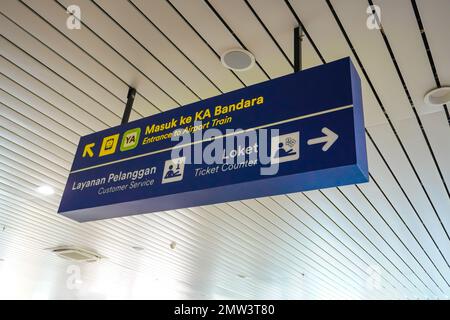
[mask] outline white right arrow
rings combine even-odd
[[[321,132],[326,135],[321,137],[310,139],[307,142],[308,145],[312,145],[317,144],[324,143],[324,144],[322,148],[323,151],[327,151],[334,143],[338,138],[339,137],[336,133],[325,127],[321,130]]]

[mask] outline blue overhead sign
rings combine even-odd
[[[82,137],[80,141],[58,212],[77,221],[87,221],[182,208],[366,182],[368,174],[360,79],[350,59],[347,58],[268,81]]]

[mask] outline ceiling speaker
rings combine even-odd
[[[450,87],[441,87],[432,90],[425,95],[424,100],[427,105],[434,106],[438,106],[450,103]]]
[[[227,51],[222,54],[221,59],[222,64],[227,68],[236,71],[244,71],[248,70],[254,66],[255,62],[255,58],[253,54],[246,50],[237,48],[233,49]]]

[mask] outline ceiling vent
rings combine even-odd
[[[73,246],[58,246],[58,247],[47,249],[54,253],[61,258],[75,262],[94,262],[98,261],[104,257],[90,250],[85,249]]]

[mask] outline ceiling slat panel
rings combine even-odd
[[[98,243],[99,238],[94,234],[91,235],[96,238],[87,238],[83,237],[83,241],[79,244],[88,244],[90,241],[92,246],[92,241],[93,241],[101,247],[101,243]],[[114,242],[114,239],[112,243],[111,244],[111,240],[108,240],[110,241],[105,243],[106,247],[107,248],[111,248],[111,246]],[[112,258],[115,256],[107,251],[106,251],[111,258]],[[65,237],[63,238],[67,239],[67,235],[72,234],[71,232],[62,236]],[[121,251],[120,251],[122,255],[126,252],[125,251],[124,252],[122,248]],[[77,242],[78,241],[74,242],[77,243]]]
[[[297,25],[297,22],[292,14],[290,13],[288,8],[284,1],[266,1],[250,0],[250,4],[260,17],[265,25],[276,38],[284,52],[289,58],[292,63],[294,60],[294,54],[293,35],[294,29]],[[308,39],[304,35],[302,45],[302,63],[303,69],[305,69],[322,64],[321,60],[317,55]],[[288,73],[293,71],[288,69],[287,72]]]
[[[446,38],[445,31],[450,29],[450,22],[448,18],[448,12],[450,12],[450,4],[448,0],[437,0],[433,1],[421,0],[416,0],[421,17],[433,57],[436,67],[438,75],[443,86],[444,85],[450,85],[450,62],[448,58],[448,54],[450,51],[450,42],[442,40]]]
[[[95,82],[117,97],[121,97],[124,104],[127,92],[127,86],[125,82],[113,74],[95,59],[72,42],[68,36],[61,33],[27,7],[17,2],[16,6],[11,6],[5,7],[3,19],[10,19],[9,24],[5,25],[5,29],[12,24],[16,24],[15,31],[18,34],[12,38],[13,43],[17,41],[16,37],[20,39],[19,35],[26,37],[25,32],[28,32],[28,38],[32,37],[36,41],[24,42],[19,43],[29,52],[34,52],[33,43],[40,42],[66,62],[66,70],[70,70],[75,67],[84,74],[95,80]],[[135,109],[141,113],[146,114],[150,111],[155,110],[153,106],[139,96],[136,96]],[[102,90],[95,90],[97,95],[101,94]],[[20,33],[19,29],[23,30]]]
[[[295,197],[295,201],[300,201],[301,205],[311,212],[321,225],[325,226],[330,229],[336,229],[333,225],[329,223],[330,218],[323,219],[321,213],[307,197],[296,194],[291,197]],[[367,261],[371,263],[364,266],[365,270],[369,269],[369,268],[375,264],[370,258],[366,258],[367,253],[361,250],[359,246],[352,245],[352,242],[349,242],[349,247],[356,253],[358,257],[363,257]],[[388,222],[392,223],[393,227],[399,228],[400,231],[405,231],[402,223],[398,222],[394,223],[399,220],[394,219],[395,217],[388,216],[389,218]],[[426,236],[426,232],[419,233],[419,238],[424,244],[422,245],[426,246],[430,240],[428,242],[423,240]],[[421,251],[413,251],[418,257],[428,261],[424,256]],[[340,233],[343,232],[336,231],[337,235],[344,241],[349,237],[343,233],[341,237]],[[439,279],[441,279],[439,274],[436,272],[432,273]],[[403,236],[408,237],[408,233],[401,233]],[[429,248],[434,248],[432,242]],[[412,249],[416,249],[417,247],[411,246]],[[434,252],[427,248],[429,252]],[[431,271],[435,271],[431,266]],[[438,254],[437,249],[435,254],[439,255]],[[395,185],[395,181],[394,183],[390,185]],[[387,210],[386,214],[390,212]],[[408,212],[406,209],[404,211]],[[414,230],[416,229],[410,227]]]
[[[87,110],[97,110],[103,114],[106,120],[111,121],[111,123],[118,123],[123,112],[124,102],[120,100],[70,64],[45,46],[18,27],[0,15],[0,23],[4,29],[4,35],[8,40],[2,39],[2,52],[6,59],[15,64],[34,76],[57,90],[66,94],[68,98]],[[142,117],[133,110],[133,118]],[[33,51],[33,57],[28,53]]]
[[[303,24],[307,26],[307,29],[319,50],[327,62],[330,62],[348,56],[352,57],[353,62],[361,78],[363,99],[364,103],[364,117],[366,127],[387,122],[386,119],[375,98],[354,57],[350,49],[346,46],[344,38],[337,27],[332,15],[329,11],[324,1],[297,0],[295,1],[290,1],[291,5],[302,20]]]
[[[337,226],[351,238],[353,242],[363,250],[369,256],[367,260],[372,268],[381,268],[383,277],[388,283],[387,288],[392,287],[397,288],[397,294],[401,293],[406,296],[411,293],[405,288],[401,286],[398,272],[392,265],[390,261],[384,256],[382,251],[360,230],[351,223],[339,209],[335,203],[330,201],[324,194],[318,191],[313,191],[304,193],[313,201],[326,213],[328,219],[332,220]],[[334,202],[338,199],[334,198]]]
[[[402,273],[424,294],[421,296],[425,298],[430,295],[436,295],[437,291],[434,292],[428,288],[435,288],[434,283],[429,281],[427,274],[420,267],[414,259],[412,255],[402,243],[400,239],[389,229],[389,225],[384,222],[375,208],[371,207],[371,204],[366,200],[366,196],[359,187],[348,186],[340,188],[347,198],[351,198],[354,204],[360,212],[363,218],[377,233],[386,242],[384,243],[393,249],[390,250],[386,248],[384,251],[388,253],[393,251],[397,254],[392,260]],[[365,184],[360,187],[367,185]]]
[[[0,178],[7,179],[8,181],[11,181],[8,179],[12,173],[15,177],[14,182],[17,185],[25,185],[35,190],[40,186],[42,185],[42,181],[39,179],[34,178],[32,175],[27,175],[26,173],[18,171],[10,167],[4,167],[0,169]],[[62,196],[63,188],[60,187],[62,186],[57,185],[58,186],[54,187],[55,190],[54,195],[58,198]]]
[[[195,234],[201,234],[207,237],[213,237],[217,234],[220,238],[222,233],[209,233],[209,229],[206,229],[206,225],[200,225],[198,228],[196,223],[190,219],[181,215],[180,216],[180,211],[168,217],[165,217],[163,221],[171,221],[175,225],[180,225],[179,221],[188,228],[186,229]],[[326,274],[325,277],[325,281],[323,274],[319,271],[313,271],[317,269],[306,266],[306,268],[315,275],[319,277],[319,281],[326,286],[328,291],[329,289],[332,292],[336,290],[335,288],[330,289],[330,287],[326,279]],[[229,242],[229,238],[225,241],[219,239],[219,241],[213,240],[214,243],[223,248],[223,244]],[[235,256],[239,257],[241,255],[236,252],[238,251],[233,251]],[[241,268],[235,270],[235,273],[238,274]],[[252,250],[245,250],[250,254],[251,254]],[[253,274],[252,270],[249,270],[250,274]],[[314,290],[320,290],[317,286]],[[239,260],[243,263],[242,259],[237,259]],[[207,238],[204,240],[211,241]],[[226,253],[223,250],[222,253]],[[318,276],[317,273],[321,274]],[[227,249],[224,250],[228,251]],[[222,243],[222,245],[219,244]],[[298,282],[298,276],[297,279]]]
[[[258,212],[260,213],[264,212],[264,208],[259,204],[254,203],[245,201],[240,204],[236,203],[232,203],[233,206],[239,206],[241,211],[246,211],[249,209],[242,209],[242,206],[245,202],[246,206],[253,208],[252,209],[252,218],[255,222],[266,230],[273,234],[273,235],[284,243],[283,247],[291,247],[293,250],[293,255],[297,256],[305,265],[305,269],[310,273],[314,274],[313,270],[317,269],[323,275],[319,278],[323,279],[324,274],[327,278],[327,287],[331,287],[336,286],[328,279],[333,279],[333,277],[330,273],[329,268],[321,265],[317,265],[316,260],[311,258],[309,254],[308,255],[303,252],[305,247],[305,246],[295,240],[297,238],[292,235],[292,231],[285,230],[275,224],[272,223],[261,215],[254,213]],[[300,248],[304,248],[301,251]],[[313,268],[310,266],[314,266]]]
[[[241,84],[233,73],[223,67],[220,61],[213,51],[209,49],[207,45],[202,41],[177,12],[170,6],[169,2],[163,1],[152,2],[143,0],[130,1],[130,5],[134,6],[139,10],[167,37],[198,67],[218,86],[225,92],[240,88]]]
[[[446,213],[450,212],[450,199],[449,195],[444,188],[442,181],[434,169],[435,167],[432,157],[428,152],[418,150],[410,153],[411,160],[416,164],[421,164],[415,166],[416,169],[421,177],[424,184],[433,204],[437,211],[447,232],[450,232],[450,216]],[[410,119],[396,123],[397,127],[400,128],[399,133],[401,133],[406,148],[413,150],[420,141],[425,144],[422,134],[418,131],[414,120]],[[438,130],[439,121],[435,121]],[[445,131],[450,132],[450,130],[446,130]],[[446,128],[449,129],[448,125]]]
[[[92,242],[94,239],[91,239]]]
[[[108,1],[103,0],[96,3],[112,17],[112,18],[130,33],[150,52],[174,73],[195,92],[199,94],[202,99],[208,98],[220,94],[220,93],[207,78],[202,75],[193,65],[190,61],[183,56],[153,25],[146,20],[144,16],[129,3],[122,1]],[[142,31],[143,27],[146,31],[144,34]]]
[[[332,1],[333,6],[346,31],[354,46],[354,48],[360,57],[366,70],[389,114],[395,120],[406,119],[414,117],[413,113],[409,104],[405,93],[396,73],[394,66],[385,47],[381,34],[377,29],[373,30],[366,27],[367,16],[366,11],[368,5],[365,1],[355,0],[348,0],[346,1]]]
[[[72,102],[64,96],[54,89],[48,86],[31,75],[19,67],[2,57],[0,63],[3,73],[7,77],[28,90],[32,92],[39,92],[39,96],[44,100],[64,112],[71,117],[75,119],[80,120],[88,126],[92,130],[96,131],[105,129],[108,127],[107,120],[103,120],[100,112],[96,112],[96,110],[88,110],[91,112],[88,112]]]
[[[49,163],[48,159],[41,156],[28,150],[23,147],[0,136],[1,147],[9,150],[15,153],[20,154],[29,159],[33,159],[33,162],[39,163],[41,165],[63,176],[67,176],[68,172],[68,169],[60,166],[55,163]]]
[[[44,167],[37,162],[26,157],[17,152],[12,151],[1,146],[0,149],[1,151],[2,161],[6,161],[6,163],[15,162],[33,170],[41,173],[52,180],[64,184],[67,179],[66,174],[57,174],[56,172]],[[50,183],[51,186],[54,183]]]
[[[429,249],[435,246],[427,236],[425,231],[421,231],[423,228],[418,221],[417,223],[410,222],[415,220],[412,216],[408,219],[406,215],[407,211],[407,204],[403,210],[396,209],[398,207],[403,208],[397,205],[391,206],[387,198],[382,193],[378,187],[373,182],[371,183],[362,185],[360,188],[376,207],[387,225],[394,231],[403,242],[413,258],[419,263],[421,267],[415,269],[417,273],[423,275],[422,279],[428,283],[430,288],[434,288],[433,292],[436,294],[441,294],[441,288],[445,288],[446,285],[438,271],[433,264],[433,257],[439,254],[435,248],[435,251]],[[395,191],[401,193],[400,189]],[[419,235],[416,238],[415,234]],[[410,264],[415,266],[415,263]],[[423,248],[427,250],[426,252]]]
[[[298,193],[287,196],[299,206],[304,209],[308,216],[300,215],[301,220],[315,230],[321,233],[324,238],[326,237],[330,239],[331,243],[338,248],[342,253],[351,258],[353,264],[357,265],[360,269],[366,273],[366,280],[370,277],[371,266],[374,266],[373,258],[369,256],[362,246],[359,246],[349,234],[345,232],[343,228],[330,218],[326,212],[321,210],[323,209],[316,204],[322,205],[322,202],[315,199],[315,203],[308,196]],[[361,284],[371,296],[375,295],[377,290],[383,289],[384,294],[389,294],[389,296],[396,296],[390,290],[391,284],[386,284],[378,288],[369,286],[367,281]],[[382,277],[383,283],[385,283],[386,278]],[[329,233],[332,237],[327,237]],[[325,234],[322,230],[327,231]]]
[[[449,240],[446,236],[445,231],[438,220],[438,218],[424,192],[420,192],[422,188],[417,179],[414,179],[414,173],[411,168],[402,164],[407,162],[404,155],[395,145],[395,139],[388,129],[385,125],[369,128],[369,131],[373,134],[374,138],[378,145],[382,143],[384,147],[382,152],[406,191],[422,219],[441,248],[445,248],[449,246]],[[450,252],[444,252],[445,256],[448,262]]]
[[[233,30],[249,51],[253,53],[261,65],[271,78],[282,76],[293,71],[291,66],[280,53],[277,48],[250,10],[242,0],[233,0],[223,1],[211,0],[211,4],[218,12],[228,25]]]
[[[85,227],[81,234],[79,229],[76,233],[76,228],[72,223],[67,230],[59,221],[59,228],[47,229],[46,230],[49,235],[59,235],[54,245],[58,245],[67,241],[71,240],[74,244],[83,245],[95,244],[99,249],[102,254],[108,255],[111,259],[121,263],[128,261],[129,256],[124,255],[127,251],[123,244],[117,245],[120,241],[119,237],[115,242],[109,233],[108,237],[106,232],[100,231],[101,229],[96,230],[99,236],[98,238],[95,232],[89,232]],[[19,207],[25,207],[27,211],[38,214],[37,215],[31,214],[26,218],[32,221],[34,217],[38,217],[33,221],[37,221],[41,220],[44,221],[44,226],[57,220],[46,218],[52,216],[47,214],[46,209],[31,207],[24,206],[23,206],[22,202]],[[4,205],[12,208],[17,207],[17,204],[8,200]],[[115,253],[120,252],[122,256],[120,257]],[[41,214],[44,213],[43,217],[39,218],[39,214]],[[21,216],[20,210],[15,212]],[[136,263],[136,255],[132,260]],[[160,254],[155,254],[159,257],[160,257]],[[157,261],[160,261],[158,257]],[[138,264],[136,267],[140,267]]]
[[[385,193],[390,199],[406,224],[413,232],[413,236],[417,238],[420,244],[425,249],[427,254],[432,258],[432,262],[436,265],[440,273],[444,275],[444,279],[448,277],[448,269],[436,245],[433,240],[429,235],[426,228],[428,224],[422,224],[421,219],[426,223],[428,219],[423,219],[423,217],[414,211],[418,202],[417,195],[407,198],[403,196],[402,190],[387,169],[385,165],[382,165],[381,162],[372,162],[370,171],[374,172],[377,181]],[[379,157],[372,144],[368,144],[368,152],[372,159]],[[436,276],[436,279],[442,280],[435,268],[429,268],[428,271]],[[407,196],[409,191],[414,190],[412,186],[402,185]],[[403,237],[410,237],[404,228],[401,228]],[[417,251],[417,247],[410,247],[417,256],[422,253]],[[400,223],[397,224],[393,223],[392,226],[396,226],[403,227]],[[396,219],[390,219],[387,221],[396,221]],[[444,282],[443,289],[446,286]],[[395,170],[395,167],[390,170]]]
[[[66,139],[76,147],[78,143],[79,139],[79,135],[62,124],[56,121],[51,117],[37,110],[26,104],[22,101],[11,95],[7,92],[3,90],[3,85],[0,89],[0,101],[2,104],[2,111],[4,114],[8,114],[8,109],[16,112],[18,114],[10,117],[15,121],[19,121],[20,118],[24,118],[31,119],[34,121],[42,128],[50,130],[59,136]],[[59,145],[64,145],[64,143]]]
[[[290,246],[286,246],[285,243],[271,233],[266,232],[250,218],[245,215],[241,212],[228,205],[212,206],[204,207],[208,214],[203,215],[206,220],[211,216],[218,220],[221,225],[227,224],[233,227],[233,230],[239,230],[238,234],[245,234],[249,236],[252,242],[272,260],[274,258],[278,261],[285,263],[283,270],[279,270],[277,275],[270,277],[270,281],[285,282],[292,276],[302,283],[312,278],[309,275],[306,279],[302,260],[298,258],[295,250]],[[293,270],[293,274],[289,270],[294,267],[298,267]],[[262,276],[253,275],[251,277],[258,277]],[[246,241],[244,237],[242,237]]]
[[[53,143],[63,149],[63,152],[68,152],[71,156],[70,161],[72,161],[74,155],[76,150],[76,145],[71,143],[71,142],[49,130],[33,120],[24,116],[7,106],[0,102],[2,109],[2,116],[10,122],[20,126],[20,130],[26,129]]]
[[[295,251],[303,253],[299,257],[303,258],[304,256],[309,262],[310,258],[312,260],[314,264],[318,264],[320,269],[322,270],[321,260],[314,256],[313,258],[308,249],[307,254],[302,248],[297,246]],[[302,286],[302,283],[306,280],[302,279],[301,270],[309,270],[309,269],[308,265],[304,265],[302,262],[302,268],[299,270],[294,271],[293,275],[297,277],[296,281],[298,282],[300,277],[300,286]],[[348,285],[345,281],[343,282],[339,281],[339,285],[343,287],[348,287]],[[325,275],[328,274],[329,267],[325,267]],[[316,273],[315,271],[314,273],[310,275],[314,277],[320,277]],[[282,274],[279,274],[279,277],[282,277]],[[282,281],[282,279],[278,279],[278,281]],[[259,262],[263,264],[263,261]],[[334,288],[331,290],[335,291]]]
[[[1,155],[0,156],[0,162],[2,165],[0,170],[4,170],[8,173],[11,169],[15,176],[16,175],[22,178],[26,176],[30,176],[37,184],[39,186],[46,184],[51,186],[62,193],[63,190],[61,182],[42,174],[42,173],[31,169],[31,168],[25,166],[16,161],[14,161]]]
[[[119,56],[131,66],[143,76],[166,92],[166,95],[173,97],[177,101],[182,104],[186,104],[198,100],[194,93],[187,86],[177,79],[173,73],[160,63],[116,24],[104,13],[90,1],[86,0],[69,1],[61,0],[60,2],[65,8],[71,5],[79,5],[83,13],[83,23],[87,30],[88,26],[99,37],[98,40],[103,40],[105,45],[112,47]],[[155,74],[159,76],[153,80]]]
[[[388,49],[383,40],[380,31],[357,27],[366,20],[365,7],[360,1],[349,0],[345,2],[336,2],[335,8],[348,33],[368,72],[370,77],[379,93],[380,97],[394,120],[393,124],[416,170],[437,210],[437,214],[441,216],[445,228],[449,229],[450,225],[444,215],[450,208],[450,201],[448,193],[445,189],[438,172],[438,168],[434,162],[429,149],[426,142],[426,132],[421,132],[419,120],[412,115],[407,116],[406,110],[412,111],[413,106],[409,105],[406,92],[401,85],[400,79],[395,71],[394,64],[389,56]],[[396,116],[388,107],[389,105],[399,111],[404,109],[404,116]],[[421,63],[426,66],[426,60],[415,61],[415,64]],[[384,65],[380,65],[380,61],[385,61]],[[410,9],[407,13],[414,14]],[[391,82],[384,80],[391,78]],[[410,122],[405,119],[412,119]]]
[[[97,36],[91,32],[88,28],[82,28],[79,30],[70,30],[66,28],[66,24],[67,14],[63,7],[59,4],[49,0],[44,0],[38,4],[33,1],[23,1],[40,15],[34,18],[43,17],[51,26],[64,35],[80,48],[86,52],[97,61],[101,61],[102,65],[119,77],[128,85],[135,86],[138,92],[140,93],[152,103],[165,108],[174,106],[174,101],[152,83],[128,63]],[[35,15],[30,9],[24,8],[20,10],[27,10],[28,14]],[[126,86],[123,95],[126,98]],[[28,20],[24,21],[18,20],[22,23],[27,23]],[[26,29],[29,31],[31,25]],[[12,13],[8,11],[9,16]],[[14,7],[15,11],[18,8]],[[21,16],[24,13],[20,12]]]
[[[445,111],[441,111],[438,113],[428,114],[422,117],[422,119],[426,132],[430,139],[430,142],[437,158],[445,180],[447,184],[447,186],[450,185],[450,166],[448,165],[450,162],[450,148],[447,147],[449,143],[448,138],[450,135],[450,127],[447,122],[445,118]]]
[[[14,98],[18,99],[42,113],[46,116],[55,119],[60,123],[71,129],[81,133],[82,135],[86,135],[92,132],[92,130],[86,126],[80,123],[70,116],[66,111],[71,112],[65,109],[61,110],[35,94],[31,89],[32,88],[31,84],[35,84],[39,87],[39,83],[36,83],[28,76],[19,69],[15,68],[9,68],[9,70],[4,70],[11,72],[11,78],[4,74],[0,74],[0,85],[3,91],[14,94]],[[20,78],[21,75],[25,79],[30,80],[30,86],[27,82],[26,88],[13,80]],[[7,67],[9,65],[5,65],[1,60],[3,70],[3,66]]]
[[[425,106],[423,99],[426,92],[435,87],[435,82],[428,60],[427,55],[414,14],[412,5],[410,0],[388,1],[382,0],[372,2],[376,5],[380,6],[381,12],[381,21],[384,31],[388,38],[396,59],[409,90],[412,99],[419,113],[424,114],[435,112],[442,110],[442,107]]]
[[[219,55],[230,49],[241,47],[234,37],[229,32],[203,1],[199,1],[189,2],[181,0],[171,0],[170,3],[172,3],[175,8],[182,13],[182,14],[190,23]],[[239,78],[247,85],[258,83],[262,81],[267,80],[260,68],[256,67],[246,72],[242,72],[238,73]]]
[[[417,290],[414,286],[417,284],[409,269],[405,268],[405,264],[403,262],[395,253],[391,246],[385,240],[386,235],[381,235],[375,232],[374,228],[369,224],[361,213],[364,209],[364,206],[359,206],[356,208],[351,208],[354,209],[345,211],[346,217],[353,224],[357,226],[358,230],[364,234],[364,237],[368,239],[378,250],[382,252],[382,256],[390,262],[383,265],[395,276],[395,278],[401,286],[409,290],[410,293]],[[334,193],[334,198],[333,202],[339,209],[345,207],[347,201],[343,193],[342,193],[336,189],[328,189],[323,191],[326,196],[330,198]],[[352,199],[355,205],[358,205],[358,201],[353,198]],[[423,290],[421,295],[423,298]]]
[[[43,148],[47,151],[43,151],[45,152],[49,151],[48,155],[49,159],[53,159],[60,165],[69,167],[73,159],[73,154],[66,151],[58,146],[51,143],[47,140],[42,138],[39,136],[28,130],[24,129],[8,119],[0,116],[0,135],[5,138],[18,144],[24,145],[30,143],[29,150],[33,151],[33,145],[35,145]]]
[[[284,204],[283,206],[280,204],[268,198],[264,198],[258,201],[278,213],[277,215],[283,223],[281,225],[287,224],[290,228],[286,228],[302,235],[298,239],[307,246],[308,249],[316,253],[317,256],[320,257],[320,261],[326,261],[328,268],[332,264],[332,270],[336,272],[337,269],[339,277],[345,278],[352,290],[358,291],[362,289],[364,291],[364,287],[367,274],[358,269],[354,268],[352,265],[348,266],[347,261],[343,259],[341,253],[327,242],[323,240],[320,236],[316,234],[304,224],[299,222],[293,214],[298,212],[298,208],[294,202],[286,202],[287,198],[285,197],[279,197]],[[374,293],[376,296],[378,293]]]
[[[333,228],[327,228],[323,225],[317,219],[321,214],[314,205],[313,203],[308,200],[300,193],[292,194],[286,196],[279,196],[273,197],[274,200],[285,208],[291,208],[292,212],[295,212],[295,217],[301,221],[307,227],[315,232],[320,238],[324,239],[339,252],[338,256],[341,255],[351,263],[347,266],[359,274],[363,279],[367,278],[368,274],[366,271],[368,264],[364,261],[365,255],[356,255],[352,244],[346,241],[346,239],[339,239],[339,232]],[[300,209],[294,210],[293,204]]]
[[[180,225],[179,221],[184,225],[188,226],[187,231],[195,236],[199,235],[203,238],[200,243],[213,243],[214,245],[209,254],[215,256],[229,255],[234,258],[229,261],[227,265],[233,265],[232,260],[237,258],[240,262],[238,266],[233,268],[235,275],[242,274],[252,279],[258,276],[258,274],[266,274],[265,278],[258,279],[259,281],[271,283],[276,285],[276,279],[284,274],[290,285],[299,289],[303,286],[303,280],[300,273],[292,265],[276,264],[279,271],[273,272],[275,266],[272,260],[267,257],[261,248],[255,248],[250,240],[240,238],[236,235],[228,236],[229,232],[224,229],[217,230],[219,227],[216,222],[201,218],[195,213],[203,209],[196,208],[188,210],[179,210],[175,212],[169,212],[171,220],[174,225]],[[257,262],[257,267],[252,267],[244,269],[245,266],[252,263],[252,261]],[[311,292],[317,292],[320,288],[316,287]],[[258,272],[262,269],[267,271],[262,273]],[[168,219],[166,218],[162,220],[163,224]],[[185,230],[180,230],[179,233],[185,233]]]
[[[13,229],[19,229],[28,235],[29,240],[29,236],[33,236],[34,240],[41,241],[46,241],[44,245],[46,247],[51,247],[55,243],[59,243],[58,240],[52,242],[53,238],[50,233],[46,234],[36,234],[35,229],[36,225],[30,224],[27,220],[17,219],[22,223],[19,225],[14,224],[10,227]],[[152,273],[158,276],[164,274],[161,270],[153,269]],[[79,245],[88,245],[88,241],[82,241]],[[72,238],[69,232],[69,235],[65,237],[66,241]],[[45,224],[41,228],[48,231],[52,229],[47,229]],[[125,269],[131,268],[132,264],[127,264]],[[13,213],[17,214],[17,212],[11,211],[3,211],[9,213]],[[4,221],[7,223],[11,223],[11,221]],[[27,241],[23,242],[23,243],[27,244]],[[135,260],[137,259],[132,259]]]

